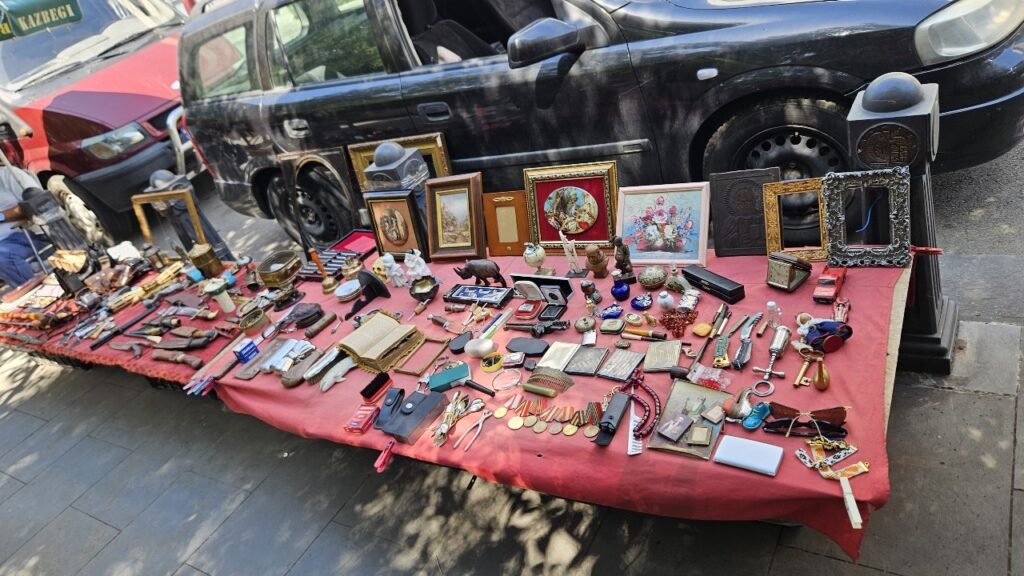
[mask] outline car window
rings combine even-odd
[[[279,45],[276,40],[272,43],[275,47],[270,53],[271,75],[276,86],[288,84],[287,65],[296,84],[314,83],[388,72],[375,41],[363,0],[300,0],[275,9],[273,15],[284,46]]]
[[[252,90],[254,85],[248,67],[247,48],[248,26],[239,26],[206,41],[197,48],[194,60],[197,74],[197,98],[207,98],[235,94]]]

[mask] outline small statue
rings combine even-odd
[[[575,245],[575,241],[567,238],[563,231],[559,230],[559,234],[569,269],[566,276],[572,278],[585,277],[589,273],[581,268],[576,251]]]
[[[553,270],[542,267],[546,257],[546,252],[542,246],[528,242],[524,244],[525,248],[523,255],[524,261],[530,266],[535,268],[535,275],[549,275],[553,274]]]
[[[621,279],[627,284],[635,283],[636,279],[633,270],[629,249],[624,243],[621,236],[613,236],[612,243],[614,247],[614,256],[616,263],[616,268],[621,274]]]
[[[381,257],[375,260],[371,268],[371,270],[376,277],[381,280],[381,282],[387,283],[391,280],[383,258]]]
[[[471,277],[475,277],[475,284],[479,284],[490,285],[489,279],[495,279],[503,287],[507,287],[506,282],[501,274],[498,265],[494,261],[485,259],[467,260],[465,267],[455,267],[454,272],[461,278],[465,280]]]
[[[407,252],[405,257],[406,275],[407,280],[411,282],[426,276],[433,276],[430,270],[427,266],[418,249],[412,249]]]
[[[593,274],[594,278],[601,279],[608,277],[608,272],[607,268],[608,258],[604,251],[595,245],[589,245],[586,249],[586,253],[587,259],[586,266]]]
[[[407,278],[406,274],[395,260],[393,255],[389,253],[385,253],[380,259],[386,273],[390,279],[392,284],[396,288],[402,288],[410,286],[412,282]]]
[[[597,289],[593,281],[582,281],[580,284],[581,290],[588,301],[592,301],[599,304],[602,300],[602,295]]]

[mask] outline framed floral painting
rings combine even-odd
[[[632,263],[636,265],[676,263],[682,265],[694,264],[705,265],[708,239],[710,190],[707,182],[627,187],[619,189],[616,233],[622,237],[624,245],[628,247]]]
[[[528,221],[532,240],[544,247],[562,247],[560,231],[582,248],[592,244],[607,248],[614,233],[614,211],[618,187],[616,162],[600,162],[596,163],[524,169],[524,180],[527,196]]]

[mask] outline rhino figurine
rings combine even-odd
[[[475,284],[479,284],[490,285],[489,279],[495,279],[503,287],[507,287],[506,280],[501,276],[499,266],[493,261],[486,259],[468,260],[464,267],[455,267],[454,271],[460,278],[465,280],[475,276]]]

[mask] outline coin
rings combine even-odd
[[[599,427],[595,425],[591,424],[584,428],[583,433],[587,438],[594,438],[599,432]]]
[[[495,411],[494,416],[495,418],[500,419],[504,417],[507,414],[508,410],[507,408],[503,406],[504,407],[500,407]]]
[[[531,415],[526,417],[523,421],[523,425],[527,427],[533,427],[537,422],[537,416]]]
[[[520,416],[515,416],[508,421],[508,427],[513,430],[517,430],[523,427],[524,423],[524,419]]]
[[[568,424],[563,427],[562,433],[567,436],[572,436],[577,432],[578,428],[576,425]]]
[[[532,428],[535,433],[539,434],[544,432],[548,426],[547,422],[543,421],[538,421]]]
[[[563,428],[562,424],[558,422],[552,422],[548,427],[547,431],[553,435],[557,435],[562,432]]]

